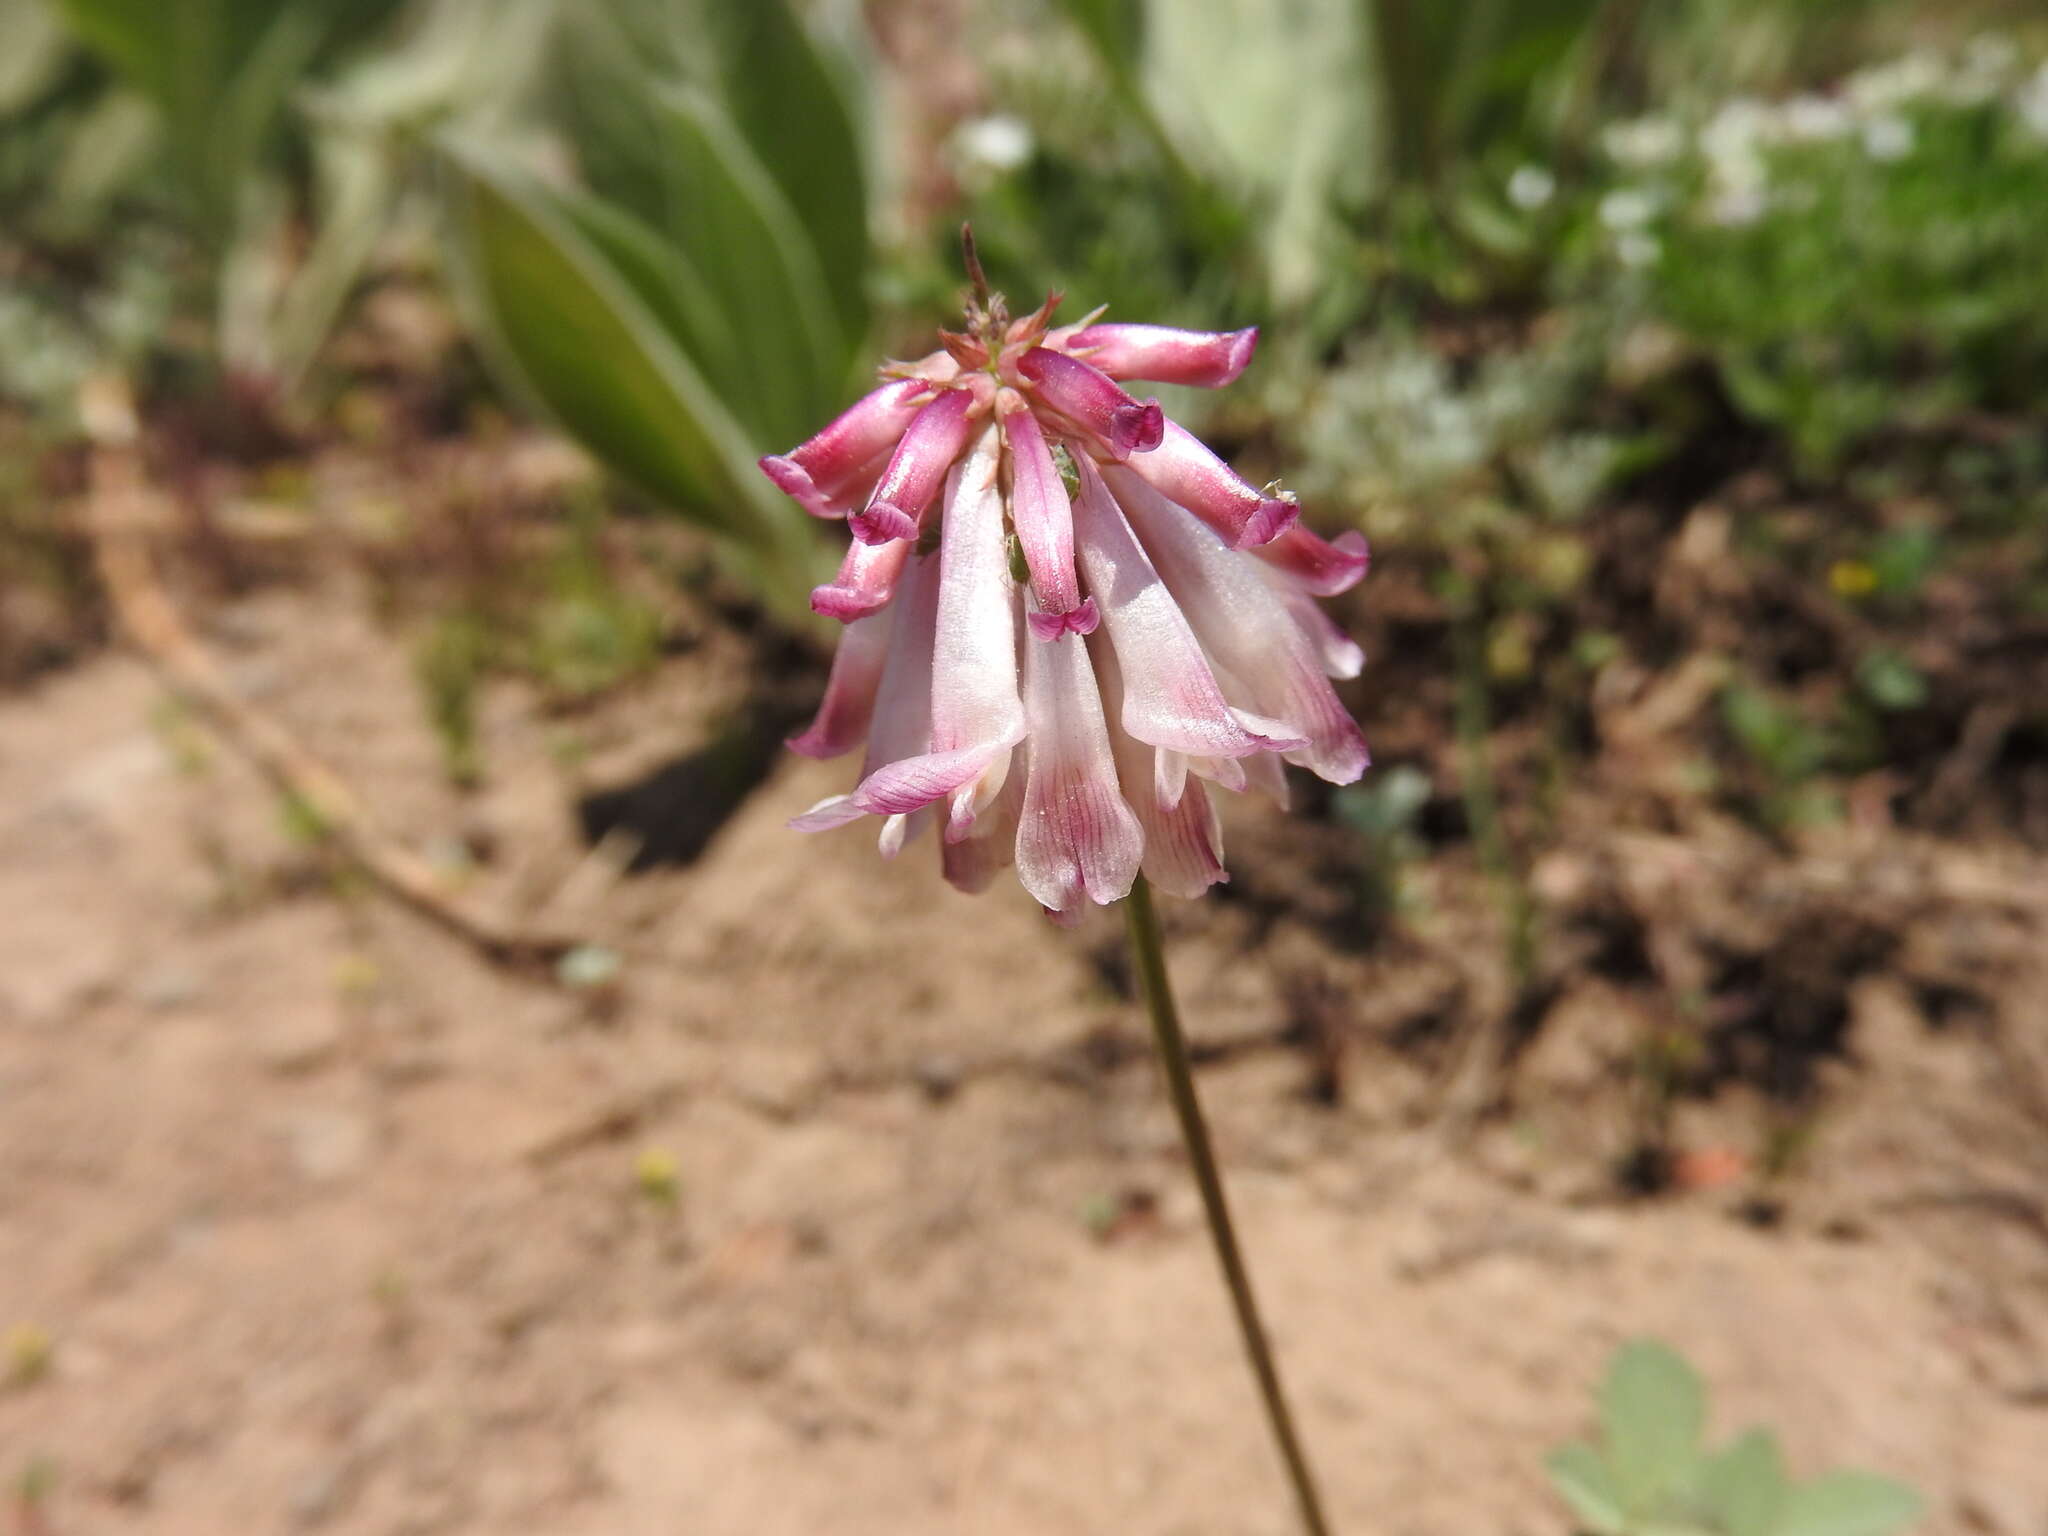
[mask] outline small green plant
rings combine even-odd
[[[635,1158],[634,1179],[640,1196],[652,1206],[663,1211],[672,1211],[679,1204],[681,1193],[680,1163],[674,1152],[662,1147],[647,1147]]]
[[[491,657],[492,638],[487,622],[471,610],[458,609],[439,615],[414,654],[414,670],[429,718],[440,742],[445,773],[452,784],[464,788],[474,787],[483,776],[477,737],[476,694]]]
[[[2048,340],[2038,301],[2039,254],[2048,240],[2048,163],[2029,71],[2017,48],[1990,37],[1952,55],[1916,52],[1847,77],[1832,91],[1768,103],[1745,97],[1726,101],[1702,124],[1656,117],[1610,131],[1609,150],[1625,173],[1600,200],[1598,223],[1622,266],[1639,274],[1650,306],[1711,357],[1738,409],[1785,434],[1797,468],[1816,477],[1834,473],[1881,433],[1920,430],[1971,410],[2022,411],[2035,395]]]
[[[1682,1357],[1658,1341],[1641,1339],[1626,1344],[1614,1357],[1598,1396],[1601,1444],[1574,1442],[1557,1449],[1546,1462],[1552,1482],[1586,1531],[1598,1536],[1887,1536],[1905,1529],[1921,1515],[1923,1502],[1913,1489],[1868,1473],[1839,1471],[1802,1483],[1789,1478],[1774,1434],[1752,1427],[1712,1453],[1704,1448],[1705,1394],[1699,1376]]]
[[[1837,819],[1840,810],[1831,793],[1815,780],[1828,766],[1835,745],[1828,731],[1809,721],[1793,703],[1754,684],[1738,680],[1730,683],[1721,694],[1721,717],[1730,736],[1750,760],[1758,784],[1754,808],[1763,822],[1782,831]]]
[[[4,1370],[0,1370],[0,1383],[15,1388],[26,1388],[43,1379],[49,1372],[54,1356],[54,1341],[44,1329],[31,1323],[20,1323],[9,1329],[0,1350],[0,1358],[4,1358]]]
[[[1367,914],[1377,917],[1397,915],[1408,900],[1403,880],[1408,868],[1426,857],[1427,847],[1416,827],[1417,818],[1433,792],[1428,775],[1413,765],[1397,765],[1336,793],[1335,807],[1338,817],[1358,834],[1364,847],[1360,868],[1361,905]]]

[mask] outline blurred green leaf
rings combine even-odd
[[[743,339],[735,321],[739,317],[724,305],[685,253],[666,241],[660,233],[618,205],[583,193],[563,192],[558,200],[561,211],[632,289],[710,381],[741,378],[747,365]]]
[[[580,15],[563,40],[568,125],[579,158],[595,196],[643,225],[653,241],[628,234],[622,220],[600,218],[600,236],[620,257],[659,316],[675,326],[694,363],[760,445],[780,448],[805,436],[843,402],[858,333],[844,326],[835,296],[849,283],[848,308],[864,282],[867,265],[865,211],[829,235],[851,272],[829,274],[806,218],[706,85],[685,83],[640,29],[647,24],[598,10]]]
[[[1732,681],[1722,692],[1723,721],[1742,748],[1780,785],[1793,785],[1817,772],[1826,758],[1827,744],[1823,734],[1807,722],[1793,706],[1750,684]]]
[[[237,226],[247,179],[259,162],[286,99],[324,49],[336,39],[357,40],[391,14],[396,0],[55,0],[76,34],[149,98],[159,113],[173,171],[219,241],[231,237]]]
[[[603,460],[678,511],[704,525],[758,544],[767,537],[766,519],[780,514],[751,486],[753,453],[742,430],[633,287],[578,230],[561,194],[500,163],[482,148],[446,140],[447,163],[461,184],[457,210],[465,275],[506,363],[540,401]]]
[[[803,26],[785,0],[750,0],[744,4],[713,5],[709,14],[719,46],[721,96],[733,120],[809,235],[843,335],[856,342],[865,330],[867,315],[865,286],[869,241],[862,125],[848,95],[849,68]]]
[[[56,82],[70,52],[70,40],[46,0],[0,0],[0,38],[6,38],[6,49],[0,52],[0,116],[12,114],[30,105]]]
[[[722,307],[743,326],[745,357],[737,373],[720,380],[728,399],[753,398],[751,420],[764,441],[779,445],[798,441],[816,429],[837,404],[850,363],[849,346],[829,305],[829,291],[817,255],[793,209],[724,115],[703,94],[679,89],[663,93],[657,104],[662,135],[658,141],[669,179],[669,228],[678,245],[689,254]]]
[[[1776,1438],[1767,1430],[1753,1428],[1707,1459],[1701,1467],[1699,1490],[1702,1504],[1726,1536],[1774,1536],[1789,1487]]]
[[[1926,703],[1929,692],[1927,680],[1904,656],[1893,650],[1876,650],[1866,655],[1857,667],[1858,684],[1873,703],[1885,710],[1912,710]]]
[[[1631,1342],[1618,1353],[1603,1384],[1600,1397],[1600,1415],[1615,1487],[1624,1508],[1632,1514],[1652,1514],[1663,1500],[1690,1481],[1698,1465],[1705,1410],[1703,1387],[1697,1374],[1685,1360],[1660,1342],[1644,1339]]]
[[[1546,1468],[1554,1486],[1586,1528],[1600,1536],[1611,1536],[1624,1530],[1628,1521],[1609,1465],[1593,1446],[1576,1442],[1559,1448],[1546,1459]]]
[[[1871,548],[1867,561],[1876,578],[1876,590],[1888,596],[1910,596],[1917,592],[1939,561],[1941,553],[1941,538],[1937,529],[1925,524],[1914,524],[1889,531],[1880,537]]]
[[[1856,1472],[1836,1472],[1792,1489],[1773,1536],[1889,1536],[1919,1518],[1925,1505],[1915,1491],[1891,1480],[1871,1474]]]
[[[1085,35],[1102,59],[1113,69],[1134,78],[1142,57],[1146,18],[1144,0],[1058,0],[1059,6]]]

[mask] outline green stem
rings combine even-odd
[[[1296,1432],[1240,1250],[1192,1076],[1190,1057],[1167,974],[1161,930],[1147,880],[1140,874],[1125,905],[1132,950],[1138,968],[1162,1066],[1242,1336],[1260,1391],[1269,1423],[1285,1464],[1309,1536],[1330,1536],[1312,1473]]]

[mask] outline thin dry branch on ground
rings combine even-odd
[[[307,812],[333,846],[387,894],[498,963],[544,970],[584,941],[569,935],[539,931],[476,909],[453,895],[430,864],[376,827],[346,783],[276,720],[239,697],[218,661],[190,630],[157,575],[148,542],[156,501],[130,440],[117,426],[99,431],[83,519],[98,571],[120,626],[169,690],[204,719],[275,787]]]

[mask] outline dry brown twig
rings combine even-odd
[[[87,403],[83,414],[95,443],[84,521],[99,573],[120,626],[164,684],[280,792],[305,807],[332,845],[371,881],[400,903],[500,964],[547,969],[583,941],[567,935],[537,931],[475,909],[452,894],[431,864],[377,828],[343,780],[275,719],[240,698],[212,653],[192,634],[158,577],[149,546],[149,530],[160,523],[158,494],[151,489],[137,457],[135,422],[124,395],[110,391]]]

